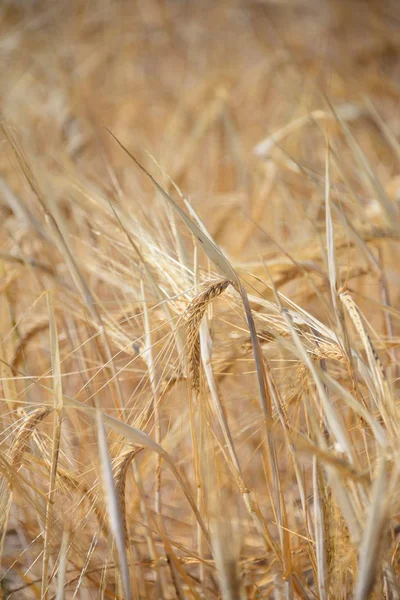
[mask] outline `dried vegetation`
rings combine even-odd
[[[83,0],[8,0],[0,3],[1,38],[0,271],[0,513],[1,593],[3,599],[219,599],[396,599],[400,597],[399,386],[400,87],[399,11],[396,1],[276,0],[173,1]]]

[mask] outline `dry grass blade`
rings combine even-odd
[[[326,222],[327,255],[328,261],[328,273],[331,292],[332,304],[335,310],[337,316],[337,269],[335,251],[335,246],[334,231],[331,212],[330,199],[330,180],[329,157],[329,145],[326,159],[325,176],[325,200]]]
[[[203,319],[200,325],[200,348],[201,358],[210,392],[219,423],[224,436],[225,441],[232,463],[234,472],[239,478],[239,486],[243,491],[245,488],[242,479],[241,471],[237,454],[235,450],[233,438],[231,434],[226,416],[220,400],[219,394],[212,366],[212,340],[207,319]]]
[[[358,579],[355,594],[355,600],[366,600],[370,595],[377,575],[379,551],[384,540],[384,530],[386,522],[386,516],[388,500],[387,493],[387,485],[386,460],[381,460],[374,484],[372,490],[371,500],[367,516],[363,537],[360,545],[359,558],[359,568]]]
[[[70,533],[68,529],[64,529],[60,551],[58,571],[57,582],[57,590],[55,600],[64,600],[65,596],[65,585],[67,564],[67,560],[68,550],[70,538]]]
[[[132,598],[130,575],[126,547],[126,540],[124,518],[121,505],[119,500],[114,481],[112,466],[101,412],[97,410],[97,420],[99,451],[101,464],[102,479],[107,503],[110,526],[117,548],[119,562],[119,566],[125,598],[127,600]]]
[[[48,293],[47,300],[49,315],[50,341],[51,360],[53,379],[53,387],[54,419],[52,440],[53,439],[51,458],[49,487],[48,498],[46,508],[43,560],[42,583],[42,599],[46,600],[48,596],[48,573],[50,556],[49,553],[49,546],[51,538],[54,498],[61,439],[61,427],[63,415],[63,399],[60,358],[57,329],[53,307],[52,297]]]
[[[154,416],[155,434],[155,442],[161,444],[161,428],[160,411],[159,376],[154,362],[152,336],[150,325],[148,309],[143,282],[141,280],[141,295],[143,303],[143,310],[145,337],[145,347],[142,353],[143,358],[147,365],[152,393],[152,404],[151,408]],[[161,513],[162,513],[161,483],[162,475],[162,460],[159,454],[156,471],[156,489],[155,508],[160,528],[163,528]]]
[[[130,465],[133,460],[144,448],[140,448],[138,449],[129,449],[119,455],[113,462],[113,472],[115,483],[115,488],[123,520],[125,535],[125,543],[128,544],[128,531],[127,526],[126,503],[125,493],[127,472]]]
[[[317,570],[319,596],[320,600],[325,600],[327,597],[327,588],[330,584],[327,580],[326,555],[327,544],[326,543],[326,538],[324,495],[320,490],[324,485],[321,472],[316,458],[314,456],[313,465],[313,476],[314,498],[314,513],[316,544]]]
[[[238,562],[238,557],[235,552],[237,543],[233,538],[231,529],[233,525],[225,520],[225,523],[220,517],[213,520],[211,527],[212,543],[212,547],[221,588],[222,600],[243,600],[242,588]]]

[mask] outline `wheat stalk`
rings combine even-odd
[[[31,437],[35,430],[45,417],[51,413],[53,409],[42,407],[40,407],[33,410],[26,416],[18,430],[11,449],[11,461],[12,465],[19,469],[21,465],[23,455],[27,449]]]
[[[223,293],[232,282],[229,280],[221,280],[221,281],[210,283],[199,293],[193,298],[187,307],[184,315],[184,319],[186,324],[187,340],[187,357],[192,388],[198,393],[200,384],[200,364],[201,360],[200,349],[200,339],[199,334],[201,321],[210,303],[217,297]]]
[[[143,448],[133,449],[129,448],[117,456],[113,461],[113,468],[116,490],[120,505],[124,524],[126,545],[128,542],[128,529],[127,525],[126,502],[125,493],[126,483],[126,479],[129,467],[134,458],[143,450]]]

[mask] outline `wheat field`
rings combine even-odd
[[[400,599],[400,408],[399,404],[400,282],[400,14],[396,0],[196,0],[5,0],[1,1],[0,168],[0,597],[6,600],[119,600]]]

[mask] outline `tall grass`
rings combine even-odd
[[[12,599],[282,599],[399,598],[399,316],[399,209],[398,34],[396,3],[316,1],[128,2],[121,0],[8,2],[0,6],[2,73],[0,183],[0,383],[1,403],[0,456],[0,597]]]

